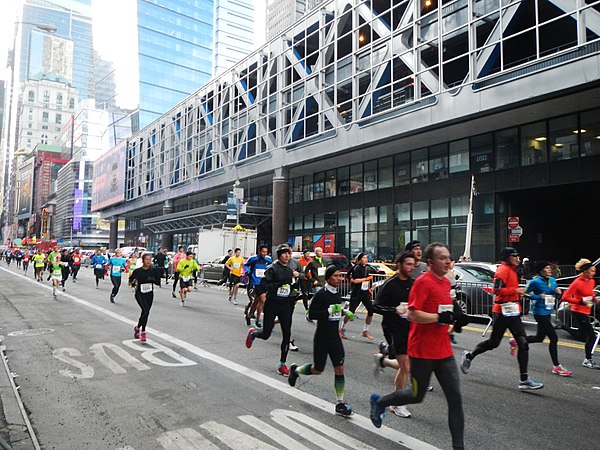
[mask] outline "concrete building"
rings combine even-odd
[[[327,241],[337,251],[351,255],[363,250],[386,260],[412,239],[447,242],[456,256],[464,251],[472,176],[478,189],[473,211],[472,258],[493,261],[501,248],[510,243],[531,258],[572,263],[584,254],[593,258],[600,253],[600,237],[588,199],[600,186],[600,23],[596,5],[555,0],[537,3],[460,0],[426,5],[417,1],[326,1],[290,29],[209,83],[128,141],[125,180],[125,201],[102,211],[106,217],[127,218],[127,237],[146,236],[151,249],[162,243],[187,244],[194,242],[196,232],[212,216],[214,226],[222,222],[220,212],[233,183],[239,180],[250,207],[268,204],[272,232],[259,227],[260,241],[276,244],[286,240],[298,245]],[[508,217],[519,217],[520,235],[508,228]]]
[[[307,10],[307,0],[267,0],[267,40],[271,39],[282,34],[282,32],[293,24],[305,14]]]

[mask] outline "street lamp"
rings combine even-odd
[[[15,92],[15,84],[16,47],[19,25],[31,25],[41,30],[51,34],[57,31],[56,25],[23,21],[14,21],[15,29],[12,48],[9,61],[11,71],[10,94],[8,104],[8,111],[6,133],[4,148],[4,166],[2,182],[3,204],[3,211],[10,211],[11,178],[11,164],[13,157],[13,150],[15,146],[11,141],[16,133],[16,124],[14,123],[14,116],[16,111]],[[6,242],[9,232],[8,228],[10,216],[5,213],[3,223],[0,224],[3,228],[4,234],[2,242]]]

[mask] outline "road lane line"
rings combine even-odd
[[[153,336],[158,337],[202,358],[213,362],[263,384],[271,389],[275,389],[296,399],[302,401],[331,415],[335,415],[334,410],[335,405],[311,394],[299,390],[288,385],[242,365],[204,350],[192,344],[153,328],[146,328]],[[351,420],[352,424],[411,449],[420,450],[436,450],[437,448],[427,443],[386,426],[379,429],[375,429],[369,418],[354,414]],[[59,297],[66,297],[75,302],[101,313],[130,326],[136,326],[136,322],[109,310],[69,294],[60,292]],[[21,278],[52,292],[52,287],[37,282],[22,275],[0,267],[0,270]],[[239,345],[243,345],[241,339]]]

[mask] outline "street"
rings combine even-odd
[[[276,373],[281,335],[277,325],[270,341],[256,341],[250,351],[243,345],[247,330],[242,317],[246,291],[240,290],[237,307],[227,301],[227,293],[211,285],[190,293],[184,308],[171,295],[171,284],[155,290],[155,301],[149,317],[148,342],[144,345],[131,336],[140,311],[125,278],[115,304],[109,302],[111,283],[107,279],[95,290],[92,270],[82,268],[76,284],[69,279],[66,292],[53,301],[50,282],[36,283],[31,270],[25,278],[13,263],[8,269],[4,263],[0,268],[0,333],[3,337],[10,370],[18,375],[15,380],[41,449],[148,449],[211,448],[256,449],[287,448],[418,449],[451,447],[445,399],[436,380],[432,379],[433,390],[420,405],[408,405],[413,417],[404,420],[388,413],[383,429],[376,429],[369,420],[369,396],[373,393],[385,394],[393,390],[393,373],[389,369],[375,378],[371,358],[383,336],[377,315],[370,330],[376,339],[368,342],[360,336],[364,315],[349,325],[349,339],[343,342],[346,350],[346,398],[356,412],[349,420],[334,415],[333,371],[329,361],[322,376],[300,377],[295,389]],[[519,393],[517,360],[509,354],[507,337],[498,349],[475,358],[469,375],[461,375],[467,449],[592,448],[600,401],[600,372],[582,368],[583,346],[559,330],[559,357],[563,365],[575,372],[569,379],[550,374],[552,366],[546,344],[531,344],[529,374],[545,384],[544,390]],[[315,325],[305,321],[301,302],[296,308],[292,333],[299,351],[289,355],[288,364],[312,362],[312,341]],[[457,336],[458,344],[454,346],[457,362],[463,349],[472,349],[482,338],[481,330],[474,325]],[[527,326],[528,333],[534,333],[535,327]],[[14,448],[32,448],[13,443]]]

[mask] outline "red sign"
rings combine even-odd
[[[508,228],[510,229],[514,229],[518,227],[519,225],[519,217],[509,217],[508,220]]]
[[[520,237],[519,235],[515,235],[511,234],[509,235],[508,236],[508,242],[513,243],[521,242],[520,241]]]

